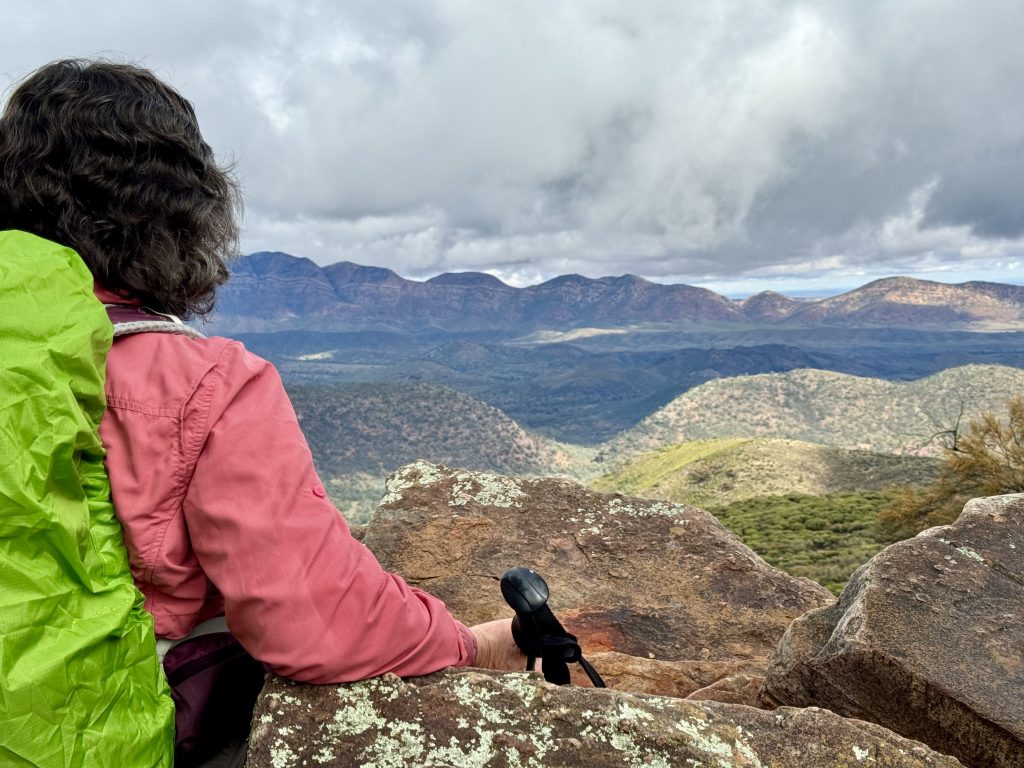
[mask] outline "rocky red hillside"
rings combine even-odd
[[[1024,287],[982,282],[974,282],[952,285],[901,277],[893,277],[872,282],[854,291],[800,307],[789,316],[791,320],[807,325],[828,325],[869,326],[881,325],[954,327],[976,325],[991,327],[1020,327],[1021,311],[1024,306]]]

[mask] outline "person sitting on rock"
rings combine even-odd
[[[117,338],[107,359],[107,409],[100,428],[117,516],[121,521],[134,578],[154,619],[157,637],[173,641],[187,636],[198,623],[223,613],[231,632],[251,655],[281,676],[313,683],[340,683],[391,673],[412,677],[456,665],[523,669],[525,661],[514,644],[508,619],[467,628],[452,616],[441,601],[384,571],[370,551],[352,537],[342,516],[328,498],[276,369],[234,340],[167,333],[140,333]],[[22,230],[74,249],[93,273],[96,294],[105,304],[138,307],[187,318],[212,311],[217,287],[228,279],[227,261],[236,251],[240,195],[230,171],[219,166],[200,132],[191,103],[148,70],[121,63],[64,59],[42,67],[16,86],[0,117],[0,229]]]

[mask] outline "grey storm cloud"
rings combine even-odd
[[[519,283],[570,271],[594,275],[629,272],[665,279],[723,280],[951,270],[954,266],[1012,270],[1024,254],[1024,101],[1018,93],[1024,78],[1024,5],[1017,0],[883,2],[876,0],[717,2],[396,2],[180,2],[176,4],[36,2],[3,2],[8,31],[0,58],[0,84],[12,82],[45,60],[61,56],[106,54],[152,66],[193,100],[211,144],[234,161],[247,193],[246,247],[288,250],[325,263],[340,259],[385,264],[412,276],[459,269],[487,269]]]
[[[962,161],[952,163],[929,202],[927,213],[927,223],[934,225],[949,224],[970,226],[976,235],[991,238],[1024,238],[1024,141],[1016,144],[973,155]]]

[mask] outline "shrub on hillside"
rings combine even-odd
[[[883,548],[886,542],[879,532],[876,516],[878,507],[893,499],[890,491],[865,492],[850,492],[817,496],[798,494],[750,498],[708,509],[747,545],[772,565],[796,576],[802,576],[817,581],[838,595],[854,570]]]
[[[894,540],[908,537],[932,526],[951,523],[957,518],[966,502],[972,498],[1024,491],[1024,397],[1017,395],[1008,402],[1005,422],[992,413],[985,413],[977,420],[971,422],[965,434],[961,435],[958,425],[943,432],[946,443],[944,447],[945,455],[936,481],[929,486],[907,488],[901,491],[893,502],[883,507],[879,514],[879,523],[885,535]]]

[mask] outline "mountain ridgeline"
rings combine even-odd
[[[322,267],[307,259],[276,252],[258,252],[235,262],[230,283],[221,292],[215,326],[219,332],[265,331],[295,329],[420,331],[429,328],[451,331],[489,330],[522,333],[542,329],[600,328],[658,324],[696,328],[807,327],[889,327],[945,329],[1024,329],[1024,287],[982,282],[949,285],[902,277],[886,278],[833,298],[805,302],[767,291],[736,302],[707,289],[685,285],[662,285],[631,275],[594,279],[569,274],[526,288],[514,288],[489,275],[469,272],[443,274],[422,282],[406,279],[388,269],[341,262]]]

